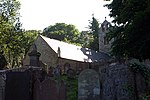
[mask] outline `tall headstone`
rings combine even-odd
[[[66,87],[63,81],[60,82],[59,91],[59,100],[66,100]]]
[[[8,72],[6,75],[6,81],[5,96],[5,100],[29,100],[33,99],[31,97],[31,89],[30,91],[31,87],[31,79],[32,77],[30,72]]]
[[[100,86],[99,77],[98,73],[94,70],[90,69],[85,69],[87,70],[82,71],[79,76],[78,83],[78,100],[100,100]]]
[[[34,66],[39,67],[40,65],[40,63],[39,58],[41,54],[37,51],[36,45],[34,45],[33,50],[28,54],[30,58],[30,66]]]
[[[33,95],[33,100],[66,100],[66,89],[65,84],[61,81],[59,85],[58,84],[55,80],[49,79],[45,79],[44,81],[40,82],[40,80],[36,80],[35,84],[34,82]]]
[[[100,70],[100,72],[101,70],[100,75],[102,91],[101,95],[102,100],[138,100],[135,97],[134,88],[135,90],[134,81],[134,76],[133,74],[128,67],[129,66],[117,64],[115,65],[111,64],[113,65],[110,65]],[[140,81],[139,79],[138,81]]]

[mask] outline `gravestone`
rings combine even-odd
[[[72,78],[71,79],[75,78],[75,71],[73,69],[69,69],[67,72],[67,73],[68,78]]]
[[[58,84],[57,86],[57,82],[55,80],[49,79],[45,79],[45,80],[41,82],[38,80],[36,80],[36,82],[34,84],[33,96],[33,100],[66,100],[66,88],[64,83],[62,81],[59,86]]]
[[[78,100],[99,100],[100,98],[100,86],[99,77],[97,72],[91,69],[87,69],[83,71],[82,71],[79,76],[78,83]]]
[[[121,65],[117,65],[119,64],[115,65],[114,64],[107,66],[107,67],[100,70],[101,71],[100,74],[100,79],[102,80],[100,80],[102,84],[101,83],[102,91],[101,96],[102,100],[138,100],[135,98],[134,89],[134,80],[133,75],[129,68],[127,67],[129,66]],[[140,81],[139,79],[138,81]]]
[[[66,87],[63,81],[60,82],[59,91],[59,100],[66,100]]]
[[[28,54],[29,58],[30,56],[30,66],[33,66],[40,67],[40,63],[39,58],[41,55],[37,50],[37,48],[35,44],[34,45],[33,50],[29,53]]]
[[[33,95],[33,100],[40,100],[40,81],[38,80],[36,80],[35,84],[34,82]]]
[[[30,82],[32,77],[30,72],[8,72],[6,75],[6,86],[5,90],[6,88],[5,95],[5,100],[29,100],[33,99],[31,97],[31,93],[30,88],[31,90],[31,84]]]
[[[52,80],[48,79],[43,80],[45,81],[40,82],[40,80],[36,80],[36,82],[34,84],[33,96],[33,100],[43,100],[41,99],[46,100],[57,100],[57,93],[55,92],[56,90],[55,85],[57,84]],[[53,89],[54,87],[55,89]]]

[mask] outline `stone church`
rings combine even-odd
[[[108,53],[110,46],[110,45],[108,42],[106,43],[105,37],[109,27],[110,24],[106,19],[101,25],[99,33],[99,51],[95,51],[87,48],[82,48],[82,47],[71,44],[66,43],[58,40],[52,39],[49,38],[41,35],[38,36],[34,43],[38,52],[41,53],[40,60],[41,61],[49,67],[53,67],[53,68],[58,66],[62,69],[64,70],[68,69],[72,69],[75,71],[80,71],[84,69],[89,68],[91,65],[92,64],[99,61],[103,59],[107,60],[111,57],[106,53]],[[26,55],[23,61],[23,66],[28,66],[30,62],[29,61],[29,57],[30,56]],[[29,53],[33,50],[33,46],[31,46],[30,50],[27,52]]]

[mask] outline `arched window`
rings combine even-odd
[[[109,43],[109,41],[107,37],[105,35],[104,40],[104,45],[110,44]]]

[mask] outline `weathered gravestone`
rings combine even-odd
[[[36,82],[34,84],[33,96],[33,100],[66,100],[66,96],[65,85],[62,81],[59,86],[58,84],[57,84],[55,80],[47,79],[45,79],[45,80],[41,82],[38,80],[36,80]]]
[[[31,79],[32,77],[30,72],[26,72],[27,71],[23,72],[8,72],[6,75],[6,86],[5,91],[6,89],[5,94],[5,100],[29,100],[33,99],[31,97],[31,90],[30,92],[31,86]]]
[[[41,99],[46,100],[57,100],[57,95],[56,88],[55,84],[56,84],[53,80],[47,79],[41,82],[38,80],[36,81],[34,85],[33,96],[34,99],[32,100],[43,100]]]
[[[101,99],[104,100],[138,100],[135,98],[134,87],[135,87],[134,84],[134,78],[133,74],[128,67],[129,66],[122,65],[116,64],[118,65],[110,65],[105,68],[101,69],[100,75],[102,91],[101,94]]]
[[[78,100],[99,100],[100,98],[100,86],[99,77],[97,72],[91,69],[87,69],[83,71],[82,71],[79,76],[78,83]]]
[[[59,100],[66,100],[66,87],[63,81],[60,82],[59,91]]]

